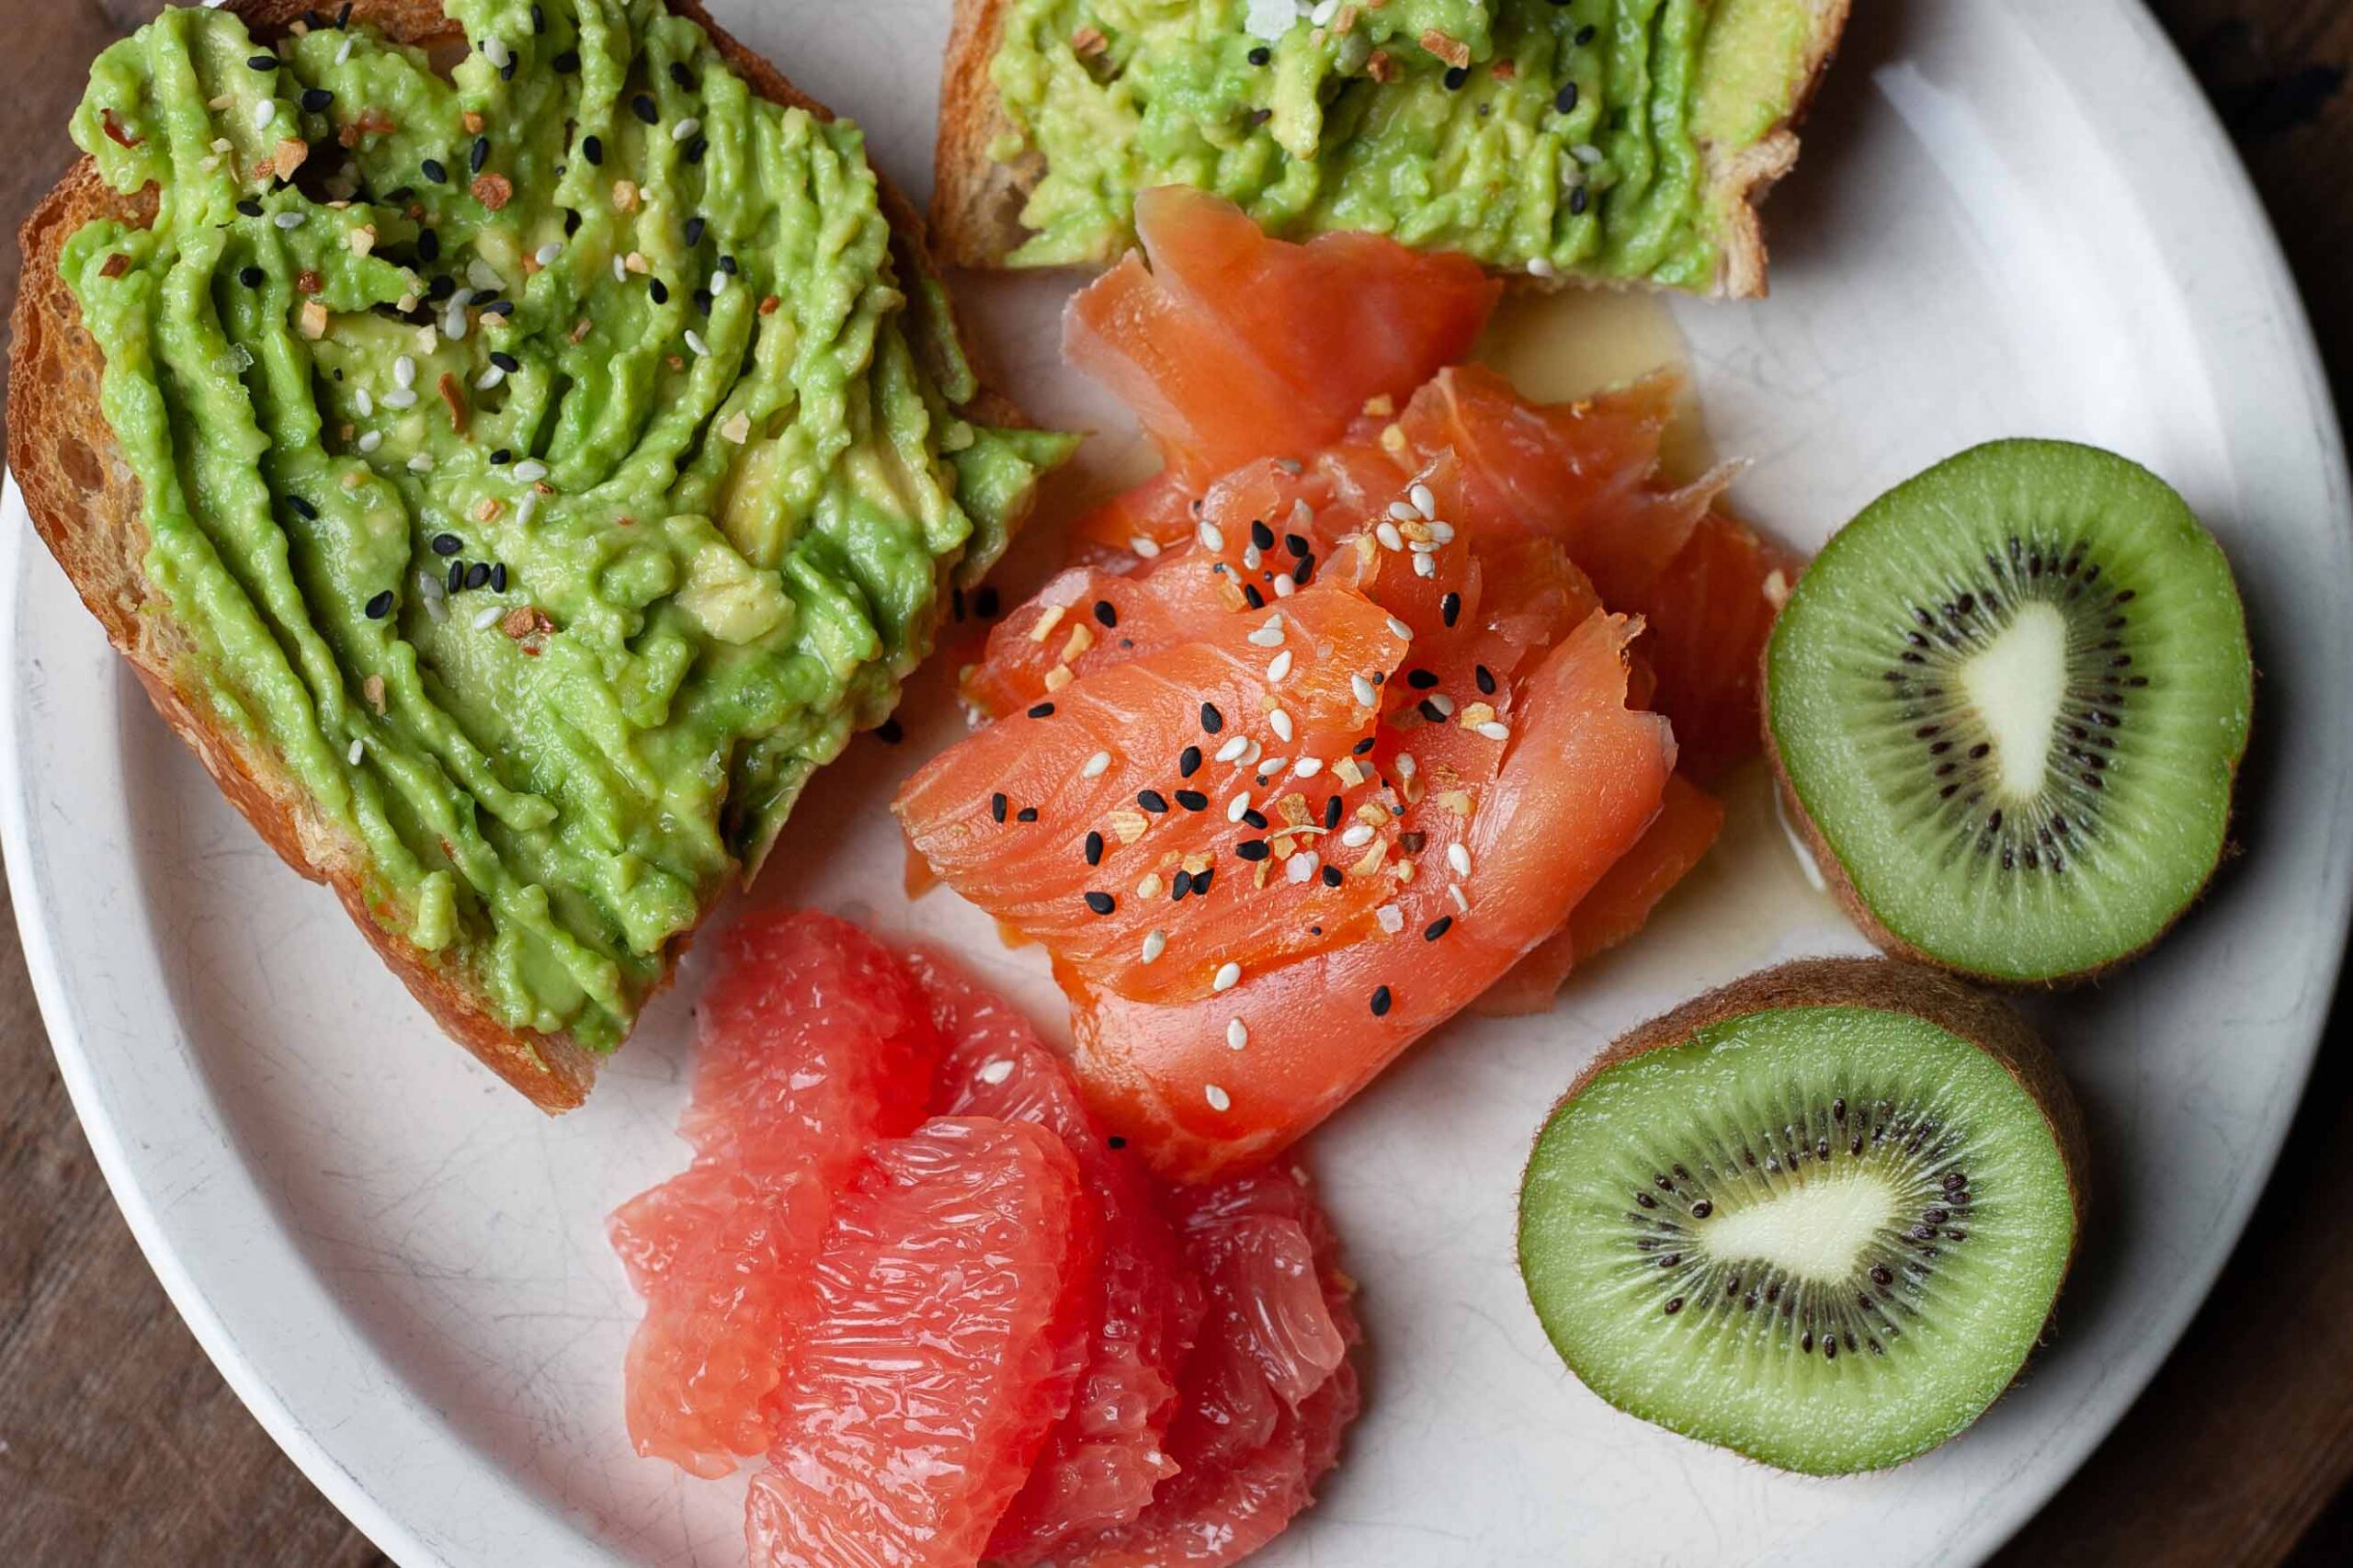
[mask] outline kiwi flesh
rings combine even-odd
[[[2144,468],[2098,449],[2052,440],[2005,440],[1975,448],[1934,467],[1877,499],[1831,540],[1792,589],[1764,653],[1766,741],[1784,793],[1832,888],[1870,937],[1893,953],[2004,983],[2052,983],[2090,975],[2145,949],[2199,897],[2225,847],[2234,781],[2251,723],[2253,670],[2239,594],[2223,551],[2177,494]]]
[[[2086,1203],[2082,1117],[2049,1051],[2013,1012],[1939,972],[1896,960],[1802,960],[1749,977],[1640,1028],[1597,1059],[1557,1105],[1537,1142],[1523,1181],[1518,1244],[1524,1280],[1552,1344],[1585,1385],[1623,1412],[1771,1465],[1815,1475],[1891,1467],[1932,1449],[1970,1426],[2014,1381],[2043,1334],[2075,1250]]]

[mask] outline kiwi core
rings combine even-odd
[[[2044,786],[2055,729],[2069,686],[2066,618],[2056,604],[2039,599],[2018,606],[2011,621],[1979,653],[1961,665],[1961,685],[1987,732],[1993,749],[1998,790],[2013,801],[2032,801]]]
[[[1759,1200],[1719,1213],[1715,1224],[1701,1231],[1701,1248],[1709,1256],[1725,1263],[1756,1263],[1803,1278],[1836,1282],[1848,1278],[1881,1233],[1895,1226],[1900,1210],[1896,1194],[1882,1181],[1869,1173],[1854,1172],[1767,1194]]]

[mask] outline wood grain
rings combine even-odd
[[[0,1563],[79,1568],[163,1562],[205,1568],[360,1568],[387,1562],[294,1471],[228,1392],[168,1306],[104,1189],[51,1062],[3,892],[0,896]],[[2353,1210],[2338,1196],[2353,1188],[2353,1056],[2327,1049],[2279,1169],[2220,1287],[2146,1395],[2094,1459],[1998,1560],[2002,1567],[2323,1568],[2353,1560]],[[2154,9],[2211,93],[2267,199],[2309,300],[2341,406],[2353,406],[2353,291],[2344,288],[2344,256],[2353,254],[2353,10],[2341,0],[2152,0]],[[63,131],[90,55],[155,8],[141,0],[0,0],[0,33],[9,39],[8,93],[0,98],[0,231],[9,234],[72,153]],[[14,263],[0,270],[0,317],[14,301]]]

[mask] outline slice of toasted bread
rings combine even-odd
[[[991,72],[1015,0],[955,0],[954,18],[944,63],[931,224],[936,251],[948,265],[973,268],[999,268],[1028,236],[1019,214],[1046,167],[1042,155],[1029,148],[1011,162],[999,162],[990,152],[1000,138],[1018,144],[1023,137],[996,92]],[[1789,112],[1752,141],[1731,150],[1702,142],[1708,180],[1700,199],[1721,217],[1717,271],[1705,293],[1728,298],[1761,297],[1767,290],[1768,254],[1757,208],[1773,185],[1794,165],[1800,150],[1796,129],[1835,53],[1852,0],[1793,0],[1803,8],[1805,28],[1794,69],[1797,80]]]
[[[594,1079],[597,1057],[568,1036],[507,1028],[461,971],[408,941],[389,911],[371,911],[365,892],[369,857],[356,836],[324,816],[277,756],[219,720],[192,664],[193,642],[143,568],[150,546],[141,484],[119,450],[99,404],[104,359],[59,268],[64,242],[87,222],[110,216],[144,226],[155,214],[153,189],[127,198],[108,187],[92,159],[84,156],[41,202],[21,230],[22,283],[13,319],[6,455],[37,529],[171,728],[188,744],[230,800],[293,869],[333,889],[379,954],[447,1032],[545,1111],[560,1111],[581,1104]],[[400,41],[427,48],[462,36],[435,0],[355,0],[352,18]],[[830,112],[798,91],[778,70],[714,25],[696,0],[669,0],[670,9],[700,24],[733,70],[765,97],[830,119]],[[930,270],[926,237],[913,207],[884,180],[881,199],[898,237],[899,266]],[[275,41],[309,9],[299,0],[231,0],[257,39]],[[1010,403],[983,391],[960,411],[993,425],[1022,424]],[[672,939],[665,971],[682,954],[691,933]]]

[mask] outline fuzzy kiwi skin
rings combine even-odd
[[[2017,992],[2049,991],[2095,982],[2141,957],[2164,939],[2203,900],[2222,862],[2239,852],[2227,829],[2214,864],[2209,868],[2198,892],[2144,942],[2097,965],[2063,974],[2033,979],[1993,974],[1951,962],[1915,947],[1884,926],[1854,887],[1842,862],[1818,827],[1788,775],[1772,724],[1771,663],[1772,642],[1769,636],[1759,654],[1759,720],[1763,753],[1788,819],[1796,828],[1828,891],[1860,933],[1891,957],[1966,978],[1984,985]],[[2247,747],[2230,759],[2234,820],[2237,778]],[[2250,710],[2250,746],[2255,710]]]
[[[1755,973],[1690,1000],[1620,1037],[1585,1068],[1550,1109],[1531,1143],[1529,1161],[1554,1117],[1604,1073],[1651,1051],[1680,1046],[1711,1025],[1760,1013],[1798,1007],[1843,1006],[1904,1014],[1928,1022],[1977,1046],[2003,1066],[2040,1110],[2062,1156],[2073,1215],[2068,1254],[2037,1349],[2050,1337],[2090,1209],[2089,1147],[2080,1106],[2048,1046],[2006,1004],[1963,984],[1945,971],[1896,959],[1841,957],[1794,960]],[[2034,1361],[2031,1355],[2011,1384],[2014,1388]],[[1524,1166],[1520,1191],[1528,1188],[1528,1169]],[[1523,1258],[1519,1267],[1524,1287],[1528,1271]]]

